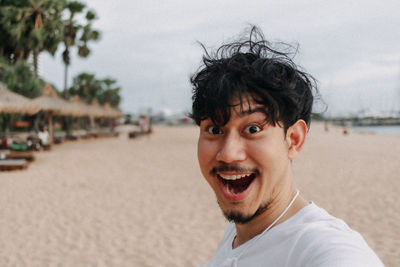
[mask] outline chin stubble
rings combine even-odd
[[[229,221],[232,221],[237,224],[245,224],[251,221],[255,218],[260,215],[267,210],[268,210],[270,203],[271,202],[268,202],[261,205],[260,206],[253,215],[245,215],[242,213],[233,211],[229,211],[227,212],[223,211],[223,214],[225,218]]]

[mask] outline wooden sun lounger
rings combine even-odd
[[[6,159],[4,160],[0,160],[0,171],[20,170],[23,169],[27,168],[28,164],[29,163],[25,160],[23,159]]]
[[[24,159],[28,161],[33,161],[35,158],[33,154],[34,153],[28,152],[21,152],[11,151],[5,155],[5,158],[8,159]]]
[[[0,150],[0,159],[24,159],[28,161],[33,161],[35,158],[32,152],[28,151],[20,151],[4,150]]]
[[[119,133],[117,132],[112,132],[108,131],[108,132],[103,131],[105,132],[100,132],[99,136],[102,137],[118,137],[119,135]]]

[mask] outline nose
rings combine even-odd
[[[226,163],[231,163],[238,162],[242,161],[246,159],[246,153],[244,144],[239,135],[232,134],[228,134],[224,139],[222,143],[216,156],[216,160],[219,161]]]

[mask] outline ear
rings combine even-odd
[[[289,160],[292,160],[296,158],[299,152],[302,148],[305,142],[307,133],[307,125],[304,120],[298,120],[296,123],[289,127],[286,134],[286,138],[288,145],[288,156]]]

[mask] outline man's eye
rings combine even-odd
[[[262,130],[261,129],[259,126],[255,125],[250,125],[245,128],[245,132],[249,134],[254,134]]]
[[[210,126],[211,127],[208,127],[207,131],[209,134],[218,135],[216,134],[221,134],[222,132],[222,130],[218,127],[214,126]]]

